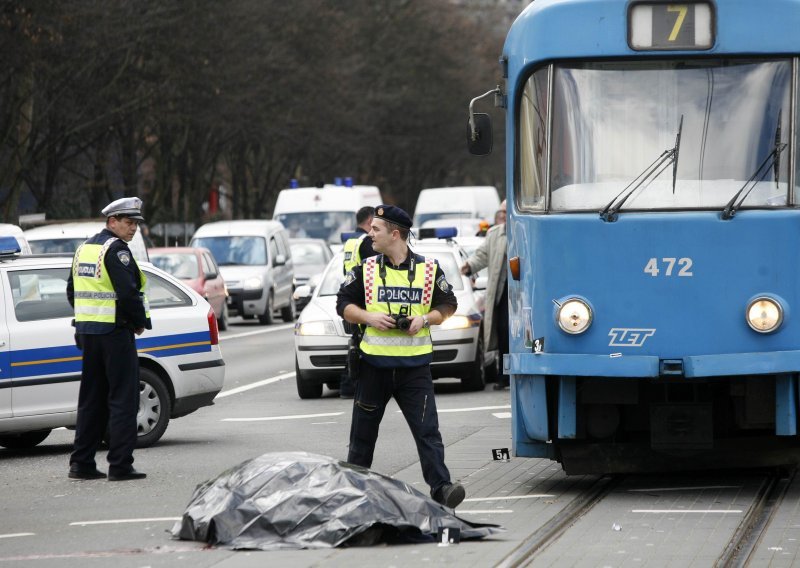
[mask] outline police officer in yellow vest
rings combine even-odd
[[[452,508],[463,502],[466,493],[460,483],[452,483],[444,459],[444,447],[439,429],[430,365],[433,352],[429,326],[440,324],[456,310],[457,300],[440,267],[434,259],[427,259],[410,251],[407,241],[412,223],[406,212],[394,206],[381,205],[376,208],[369,236],[378,255],[368,259],[348,272],[337,296],[337,311],[346,321],[366,327],[360,344],[361,358],[352,416],[348,462],[365,467],[371,467],[380,424],[388,401],[394,397],[410,428],[416,444],[424,478],[431,490],[431,496],[438,502]]]
[[[364,259],[368,258],[376,254],[372,246],[372,242],[368,235],[371,229],[371,225],[374,215],[374,208],[370,206],[363,206],[356,214],[356,219],[357,227],[355,232],[359,236],[347,239],[343,245],[343,267],[345,276],[354,266],[360,265]]]
[[[73,479],[95,479],[107,477],[109,481],[140,479],[147,476],[133,468],[133,452],[137,439],[137,414],[139,406],[139,369],[135,337],[151,327],[148,304],[144,294],[146,278],[139,268],[127,244],[135,235],[139,222],[144,220],[141,213],[142,200],[133,197],[116,200],[101,211],[107,217],[106,228],[80,246],[76,252],[67,286],[68,299],[75,309],[76,337],[83,353],[74,448],[70,458],[69,477]],[[108,428],[109,446],[107,458],[109,467],[107,476],[96,468],[95,453]]]
[[[375,210],[372,206],[364,206],[357,211],[356,216],[357,227],[355,232],[358,236],[347,239],[343,246],[343,269],[345,276],[354,267],[359,265],[366,259],[376,254],[372,246],[372,241],[367,234],[370,232]],[[351,377],[352,372],[348,369],[342,375],[340,382],[340,398],[354,398],[354,383]],[[351,345],[357,346],[361,338],[360,330],[356,330],[351,339]]]

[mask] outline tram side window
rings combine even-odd
[[[527,81],[524,89],[519,112],[519,164],[518,197],[517,202],[521,210],[544,210],[546,202],[547,181],[546,161],[547,155],[548,91],[548,80],[549,66],[535,72]]]

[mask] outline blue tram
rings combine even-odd
[[[567,473],[601,473],[789,464],[799,462],[798,377],[800,370],[800,180],[798,112],[800,57],[800,0],[692,0],[679,3],[650,0],[535,0],[511,26],[501,59],[506,87],[491,91],[506,109],[510,350],[504,364],[512,379],[513,453],[518,456],[545,457],[561,462]],[[492,147],[489,116],[473,113],[470,104],[469,141],[472,153],[484,153]]]

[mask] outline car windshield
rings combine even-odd
[[[293,242],[290,245],[292,259],[295,265],[318,264],[324,264],[326,261],[325,247],[328,246],[321,243]]]
[[[36,254],[53,253],[74,253],[80,245],[85,242],[86,238],[61,238],[55,239],[33,240],[29,241],[32,253]]]
[[[197,256],[192,253],[151,253],[150,260],[155,266],[171,274],[177,278],[186,279],[193,279],[198,277],[199,272]]]
[[[430,258],[435,258],[443,271],[448,282],[452,287],[454,291],[460,291],[464,289],[464,283],[460,271],[456,255],[450,250],[436,250],[432,251],[416,250],[417,253]],[[336,295],[344,279],[342,267],[342,253],[338,253],[329,263],[322,282],[319,287],[319,296],[325,296]]]
[[[460,211],[454,210],[454,211],[427,213],[421,213],[416,215],[414,219],[414,225],[418,227],[428,226],[426,223],[437,220],[452,219],[468,218],[472,215],[467,211]],[[441,224],[436,226],[442,226]]]
[[[222,236],[218,237],[200,237],[193,239],[191,246],[208,248],[220,266],[233,265],[267,265],[267,257],[266,240],[262,237],[254,236]]]
[[[547,121],[546,76],[537,71],[527,82],[520,112],[520,190],[522,204],[542,209],[541,172],[550,172],[550,209],[563,211],[598,210],[604,206],[664,151],[674,149],[680,125],[680,144],[675,171],[670,165],[632,194],[624,209],[722,208],[774,149],[777,142],[787,143],[790,137],[792,65],[791,59],[685,60],[568,63],[553,65],[550,167],[544,164],[545,149],[543,124]],[[775,207],[787,204],[789,160],[786,153],[776,169],[770,168],[744,202],[744,206]]]
[[[276,219],[286,227],[290,238],[318,238],[330,243],[341,243],[341,232],[355,231],[356,225],[356,216],[354,212],[344,211],[316,211],[312,212],[289,213],[276,215]]]

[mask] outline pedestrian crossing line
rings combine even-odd
[[[344,412],[335,412],[333,413],[307,414],[299,415],[280,416],[270,417],[237,418],[228,418],[222,419],[222,421],[239,422],[265,421],[284,420],[325,417],[336,416],[340,416],[344,414]]]
[[[555,495],[547,494],[531,494],[529,495],[514,495],[504,496],[490,497],[468,498],[463,501],[465,502],[473,502],[511,500],[524,499],[555,498]]]
[[[221,392],[216,395],[215,400],[250,390],[273,383],[295,376],[295,372],[287,372],[264,380],[234,388]]]
[[[491,509],[483,510],[464,510],[460,509],[457,511],[459,515],[466,514],[512,514],[515,512],[510,509],[499,509],[489,510]]]
[[[13,538],[29,536],[35,536],[35,533],[31,533],[28,532],[24,533],[18,533],[0,534],[0,539],[7,538]]]
[[[153,522],[173,522],[181,520],[181,517],[159,517],[155,518],[145,518],[123,519],[115,519],[91,521],[78,521],[69,523],[69,526],[87,526],[92,525],[115,524],[140,523]]]
[[[742,514],[743,510],[699,510],[677,509],[655,509],[651,510],[643,509],[630,510],[633,513],[641,513],[664,514]]]

